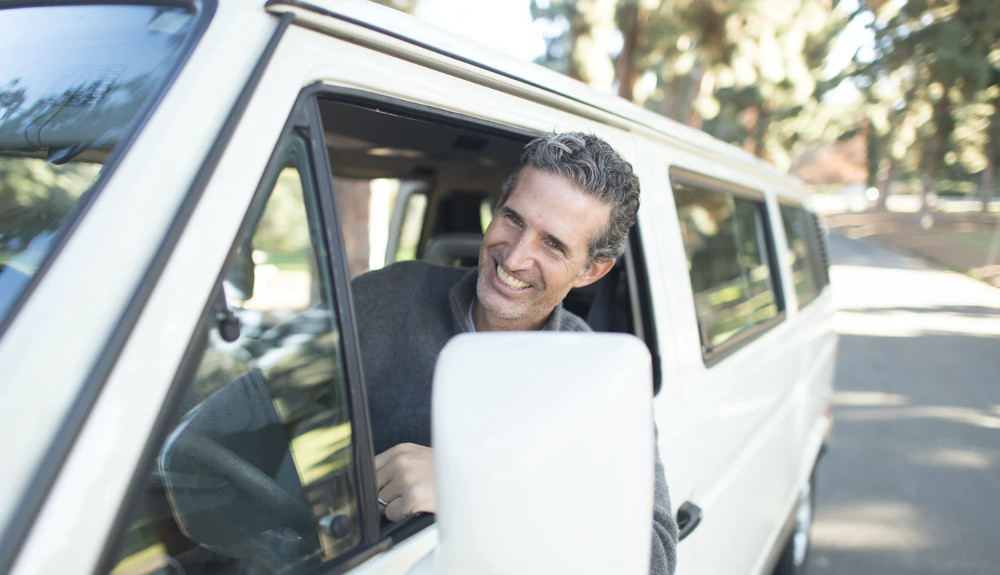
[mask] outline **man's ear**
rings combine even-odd
[[[574,283],[572,287],[581,287],[592,284],[600,279],[608,273],[614,265],[616,260],[609,258],[598,258],[592,262],[588,268],[580,275]]]

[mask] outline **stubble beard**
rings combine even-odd
[[[481,255],[477,283],[477,299],[487,312],[504,320],[520,320],[533,317],[545,311],[543,302],[539,301],[539,297],[545,292],[544,288],[539,288],[540,281],[530,278],[526,280],[536,292],[532,298],[522,304],[506,301],[503,295],[497,292],[492,284],[492,277],[496,272],[497,261],[487,250]]]

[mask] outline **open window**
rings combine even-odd
[[[334,196],[341,214],[351,276],[401,260],[417,259],[440,265],[475,267],[478,262],[478,250],[504,183],[518,163],[524,144],[537,135],[395,100],[363,98],[353,92],[319,100],[319,104],[333,178]],[[594,330],[633,333],[646,340],[652,353],[656,350],[648,295],[644,294],[645,287],[641,245],[634,232],[627,251],[608,275],[597,283],[571,291],[564,302],[565,307],[586,320]]]

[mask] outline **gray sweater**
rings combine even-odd
[[[352,290],[371,420],[374,451],[379,453],[395,445],[408,442],[431,447],[431,390],[433,371],[438,354],[450,338],[460,333],[473,331],[468,319],[468,311],[476,290],[477,270],[436,266],[420,262],[401,262],[355,278]],[[677,529],[672,513],[662,463],[656,450],[651,575],[669,575],[674,572]],[[559,305],[554,310],[542,330],[569,331],[591,331],[585,322]]]

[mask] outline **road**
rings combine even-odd
[[[836,420],[831,445],[817,472],[817,506],[807,570],[809,575],[1000,574],[1000,290],[953,272],[940,270],[871,243],[831,233],[832,279],[838,304],[837,329],[840,333],[834,413]]]

